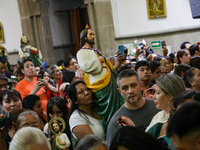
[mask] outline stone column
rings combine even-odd
[[[112,55],[116,53],[117,51],[115,47],[115,37],[113,20],[111,4],[111,0],[85,0],[85,4],[87,5],[89,18],[90,24],[92,29],[94,30],[96,39],[97,40],[95,45],[97,49],[100,49],[106,57],[107,56]]]
[[[44,60],[50,65],[55,63],[55,59],[53,47],[52,38],[50,28],[49,17],[48,13],[49,5],[49,1],[47,0],[18,0],[22,25],[23,34],[27,36],[32,46],[36,47],[41,50],[41,51],[43,55],[43,60]]]
[[[42,16],[41,16],[39,28],[40,28],[41,37],[40,35],[39,38],[41,42],[41,46],[43,49],[43,59],[48,62],[47,63],[51,65],[55,63],[55,58],[53,46],[52,36],[50,26],[48,10],[49,8],[49,1],[47,0],[40,0],[40,8]]]

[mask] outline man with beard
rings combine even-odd
[[[139,77],[136,71],[130,69],[126,69],[119,73],[119,74],[117,78],[117,82],[119,87],[118,90],[124,98],[125,99],[125,103],[114,115],[110,121],[107,132],[107,143],[108,149],[111,145],[112,139],[114,138],[116,131],[120,128],[119,124],[124,123],[127,117],[131,119],[134,123],[136,127],[140,127],[141,129],[145,130],[151,121],[154,115],[159,111],[155,106],[154,101],[150,99],[142,97],[141,90],[141,85]]]
[[[55,132],[54,137],[54,142],[55,142],[57,147],[62,150],[68,150],[68,146],[69,147],[71,143],[70,143],[69,139],[66,134],[61,132],[61,127],[59,123],[59,121],[58,123],[55,119],[52,124],[52,128]]]
[[[93,49],[93,45],[95,44],[94,39],[95,38],[94,33],[91,29],[85,29],[81,32],[80,37],[80,42],[81,48],[78,52],[77,54],[77,58],[80,69],[86,73],[85,76],[85,82],[88,88],[92,90],[94,94],[93,101],[97,106],[96,107],[96,112],[100,115],[101,115],[104,120],[104,127],[105,131],[106,131],[108,124],[111,118],[118,109],[123,105],[124,101],[123,97],[120,94],[117,90],[117,86],[116,79],[117,74],[113,68],[111,63],[103,56],[99,50]]]

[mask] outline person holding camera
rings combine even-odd
[[[21,95],[22,99],[26,96],[31,94],[35,94],[39,96],[42,102],[42,106],[43,106],[45,113],[46,111],[46,107],[48,99],[47,97],[46,90],[52,90],[48,83],[45,79],[42,79],[37,81],[37,78],[35,78],[35,71],[32,59],[26,58],[22,63],[22,68],[21,70],[24,75],[24,79],[23,79],[17,84],[16,89]]]

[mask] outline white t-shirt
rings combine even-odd
[[[51,133],[48,127],[48,123],[46,123],[44,127],[43,132],[49,137],[47,138],[51,138]]]
[[[86,114],[81,112],[82,117],[78,112],[78,110],[75,110],[72,114],[69,121],[70,129],[73,135],[76,139],[78,139],[73,133],[72,131],[74,127],[78,126],[79,125],[88,125],[91,129],[94,134],[95,135],[102,139],[103,140],[105,140],[105,135],[103,127],[103,120],[99,120],[92,117]],[[85,118],[85,114],[86,115],[88,119],[89,119],[91,123],[90,123],[83,118]]]

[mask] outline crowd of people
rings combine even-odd
[[[10,68],[9,62],[4,56],[0,57],[0,109],[1,113],[0,118],[0,149],[4,150],[8,149],[13,150],[33,149],[72,150],[93,150],[97,149],[106,150],[134,149],[141,150],[166,150],[175,149],[196,150],[200,149],[200,120],[199,122],[200,109],[200,45],[187,42],[180,43],[180,50],[167,55],[167,48],[163,45],[163,55],[156,54],[146,43],[141,47],[137,47],[135,56],[128,54],[127,48],[124,45],[124,57],[119,51],[114,55],[106,58],[99,50],[93,48],[95,35],[91,29],[84,29],[80,35],[81,39],[80,43],[81,47],[76,56],[69,56],[64,60],[60,60],[54,65],[42,67],[41,57],[32,53],[33,57],[29,57],[28,51],[24,51],[28,40],[23,36],[22,41],[21,54],[24,59],[15,66]]]

